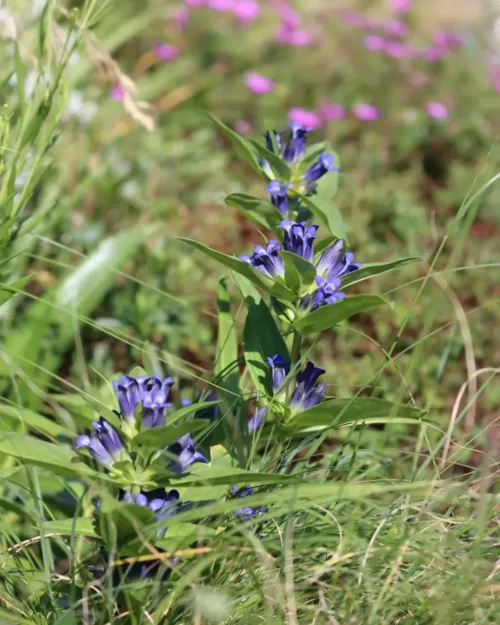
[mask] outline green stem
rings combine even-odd
[[[294,333],[291,355],[291,363],[292,369],[300,360],[300,352],[302,336],[297,332]]]

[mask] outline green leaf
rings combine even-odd
[[[353,315],[384,305],[389,303],[378,295],[354,295],[332,304],[325,305],[297,320],[293,327],[304,336],[305,336],[328,329]]]
[[[96,533],[93,520],[89,518],[81,517],[74,519],[63,519],[43,522],[42,527],[45,532],[55,532],[71,536],[82,536],[86,537],[97,538],[98,534]]]
[[[260,167],[251,143],[247,140],[231,129],[213,115],[207,112],[208,116],[218,128],[233,145],[238,153],[263,177],[265,177]]]
[[[359,269],[350,273],[342,279],[342,287],[345,287],[354,284],[372,277],[378,275],[388,272],[408,264],[421,261],[423,259],[416,257],[409,257],[386,263],[375,263],[365,264]]]
[[[189,416],[198,412],[214,406],[220,403],[217,399],[213,401],[204,401],[196,402],[172,412],[169,411],[167,417],[166,421],[166,425],[178,424],[184,420]],[[157,431],[157,428],[154,430]]]
[[[271,370],[266,359],[280,353],[284,358],[289,360],[288,349],[269,309],[263,300],[255,304],[250,298],[247,302],[248,308],[248,315],[244,327],[243,338],[245,361],[256,388],[261,394],[272,395],[272,389]]]
[[[230,274],[232,279],[235,283],[240,291],[241,294],[245,301],[249,300],[256,304],[258,304],[262,299],[259,292],[254,288],[249,280],[242,276],[236,273],[231,271]]]
[[[327,400],[309,409],[294,415],[285,425],[286,430],[299,430],[322,429],[330,427],[338,427],[363,422],[392,423],[404,419],[408,422],[418,422],[425,413],[421,410],[411,405],[401,405],[380,399],[364,397],[345,399],[333,399]]]
[[[303,203],[310,209],[313,214],[329,231],[333,235],[337,238],[345,239],[346,237],[345,229],[341,215],[336,205],[332,200],[321,195],[316,195],[311,198],[303,195],[298,194],[298,196]]]
[[[171,425],[147,429],[136,435],[132,441],[132,445],[135,449],[140,445],[149,446],[153,446],[158,449],[166,446],[172,443],[186,433],[192,433],[206,428],[210,425],[208,420],[204,419],[194,419],[175,426]]]
[[[239,209],[244,215],[247,218],[266,230],[275,230],[279,225],[283,219],[282,215],[272,203],[267,200],[239,193],[234,193],[225,198],[225,203],[229,206]]]
[[[270,151],[256,140],[250,139],[250,142],[261,156],[266,160],[277,177],[286,182],[290,180],[291,174],[289,166],[283,161],[281,157]]]
[[[329,235],[317,242],[315,242],[314,248],[315,254],[319,254],[337,240],[337,236]]]
[[[54,444],[43,441],[32,436],[17,433],[7,432],[0,432],[0,452],[14,457],[26,464],[37,466],[51,470],[58,474],[73,477],[80,477],[86,475],[95,475],[95,471],[88,467],[83,463],[77,462],[78,456],[70,449],[61,445]]]
[[[217,383],[230,392],[226,394],[226,400],[230,406],[239,395],[238,345],[235,322],[231,314],[230,305],[230,297],[224,280],[220,280],[218,284],[217,293],[218,317],[218,336],[214,372],[217,377]]]
[[[7,418],[15,424],[20,423],[26,428],[52,437],[67,436],[74,436],[75,431],[59,424],[48,418],[21,406],[13,405],[0,404],[0,414]],[[0,417],[0,425],[4,419]]]
[[[155,515],[149,508],[131,503],[125,503],[121,502],[109,510],[101,504],[101,513],[99,516],[99,531],[100,535],[108,546],[116,546],[120,549],[132,540],[138,537],[144,535],[142,530],[148,528],[154,531],[154,527],[157,525]],[[146,532],[146,538],[149,538],[150,532]]]
[[[32,278],[32,276],[28,275],[8,284],[0,284],[0,306],[7,301],[17,293],[22,291]]]
[[[283,260],[285,268],[285,280],[288,286],[295,292],[300,292],[303,286],[309,287],[314,281],[316,274],[316,269],[314,265],[303,258],[294,253],[282,250],[280,254]]]

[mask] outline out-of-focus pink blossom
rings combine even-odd
[[[294,107],[289,110],[288,115],[289,121],[297,123],[308,129],[313,130],[317,128],[321,125],[321,120],[318,114],[314,112],[308,111],[302,108],[298,107]]]
[[[255,0],[240,0],[233,6],[232,11],[233,13],[238,19],[241,23],[247,23],[255,20],[259,16],[261,11],[261,7],[259,3]]]
[[[431,101],[426,103],[425,108],[428,115],[432,118],[436,120],[443,121],[448,118],[448,112],[447,108],[443,103],[436,101]]]
[[[384,49],[385,44],[385,40],[381,37],[377,35],[366,35],[363,40],[363,44],[366,49],[373,51],[379,51]]]
[[[156,57],[160,60],[165,61],[169,61],[175,59],[178,55],[178,50],[174,45],[166,44],[160,44],[154,47],[153,51]]]
[[[350,25],[363,29],[370,29],[373,27],[373,23],[362,13],[355,11],[351,10],[347,10],[342,12],[341,20]]]
[[[336,121],[345,117],[346,112],[345,107],[339,104],[333,103],[325,103],[319,108],[318,113],[323,121]]]
[[[489,73],[489,74],[496,92],[500,94],[500,65],[494,63],[490,66]]]
[[[235,5],[234,0],[206,0],[206,6],[211,9],[218,12],[228,12],[232,11]]]
[[[447,53],[447,49],[441,46],[432,45],[423,49],[420,54],[423,60],[430,62],[438,61],[445,57]]]
[[[300,28],[301,24],[301,19],[299,15],[292,9],[288,5],[284,4],[278,5],[277,10],[281,18],[283,25],[287,28],[292,29],[296,29]]]
[[[251,91],[256,94],[262,95],[268,93],[273,90],[274,86],[274,82],[270,79],[262,75],[255,72],[251,72],[246,75],[245,81],[247,88]]]
[[[126,90],[120,84],[116,83],[110,88],[109,94],[110,98],[118,102],[122,102],[125,96]]]
[[[309,45],[313,42],[314,38],[312,34],[305,30],[294,30],[289,33],[287,42],[291,45],[297,47],[304,47]]]
[[[408,28],[406,23],[401,20],[393,19],[383,24],[383,28],[386,33],[394,37],[405,37],[408,32]]]
[[[184,3],[189,6],[194,7],[203,7],[207,5],[207,0],[184,0]]]
[[[422,72],[415,72],[411,74],[410,78],[411,84],[412,84],[416,87],[423,87],[430,83],[430,77],[424,73]]]
[[[413,0],[389,0],[390,8],[396,13],[406,13],[412,9]]]
[[[453,50],[462,47],[464,43],[464,36],[460,33],[453,33],[441,31],[436,31],[433,35],[433,42],[435,46],[440,47],[446,50]]]
[[[186,8],[179,8],[173,15],[173,21],[179,28],[183,29],[187,27],[189,23],[190,19],[189,13]]]
[[[410,59],[415,57],[417,53],[416,49],[412,46],[408,44],[402,42],[396,41],[387,41],[384,45],[384,52],[389,56],[393,58],[404,59]]]
[[[249,134],[252,132],[252,127],[251,123],[245,120],[239,120],[235,122],[234,127],[235,131],[239,133],[244,135]]]
[[[380,118],[380,108],[364,103],[360,103],[355,105],[352,109],[354,116],[358,119],[362,121],[374,121]]]

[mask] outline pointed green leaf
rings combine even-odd
[[[280,254],[283,260],[285,268],[285,280],[290,289],[299,293],[303,286],[309,287],[314,281],[316,274],[316,269],[314,265],[303,258],[291,252],[282,250]]]
[[[372,277],[378,275],[388,272],[408,264],[421,261],[423,259],[416,257],[409,257],[386,263],[375,263],[363,264],[361,268],[350,273],[342,279],[342,288],[354,284]]]
[[[97,538],[98,534],[96,533],[93,520],[89,518],[82,517],[74,519],[62,519],[42,522],[42,527],[45,532],[55,532],[71,536],[81,536],[93,538]]]
[[[328,329],[353,315],[387,304],[388,302],[378,295],[354,295],[348,297],[333,304],[325,305],[299,319],[295,322],[294,327],[301,335],[305,336]]]
[[[236,333],[235,322],[231,314],[229,294],[224,280],[220,280],[217,289],[218,321],[218,334],[214,372],[217,377],[217,383],[230,392],[226,394],[226,400],[231,406],[239,395],[238,347],[237,335]]]
[[[149,446],[154,446],[159,449],[172,443],[184,434],[191,433],[207,428],[210,424],[208,420],[204,419],[194,419],[175,426],[174,425],[151,428],[143,431],[135,436],[131,443],[134,448],[140,445]]]
[[[250,196],[245,194],[235,193],[225,198],[225,203],[229,206],[239,209],[247,218],[266,230],[273,230],[277,228],[283,219],[282,215],[272,203],[267,200]]]
[[[313,214],[329,232],[337,238],[345,239],[346,237],[345,229],[341,215],[336,205],[332,200],[321,195],[317,195],[310,197],[299,195],[300,200],[310,209]]]
[[[32,276],[28,275],[8,284],[0,283],[0,306],[7,301],[17,293],[22,291],[32,278]]]
[[[213,115],[207,112],[208,116],[218,128],[233,145],[238,153],[251,165],[256,172],[263,177],[265,177],[259,165],[255,152],[251,143],[227,126]]]
[[[282,158],[270,151],[256,140],[250,139],[250,142],[256,150],[269,164],[275,175],[283,181],[289,181],[291,176],[290,168],[282,159]]]

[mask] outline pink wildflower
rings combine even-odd
[[[251,91],[256,94],[262,95],[268,93],[272,91],[274,87],[274,82],[270,79],[262,75],[255,72],[251,72],[246,75],[245,81],[247,88]]]
[[[169,61],[175,59],[178,55],[178,51],[176,47],[172,45],[164,43],[166,44],[160,44],[154,47],[153,51],[156,57],[160,60],[165,61]]]
[[[364,103],[359,103],[354,106],[352,110],[353,113],[356,118],[362,121],[374,121],[380,118],[380,108]]]
[[[297,123],[307,129],[313,130],[317,128],[321,125],[321,120],[318,114],[304,109],[299,107],[294,107],[289,110],[288,115],[290,121]]]
[[[336,121],[345,117],[345,107],[339,104],[333,103],[326,103],[320,107],[318,111],[319,116],[325,121]]]
[[[436,101],[431,101],[426,103],[425,108],[428,115],[432,118],[436,120],[443,121],[448,118],[448,112],[447,108],[443,103]]]
[[[120,84],[116,83],[110,88],[109,94],[110,98],[118,102],[122,102],[124,98],[126,91]]]
[[[410,11],[414,0],[390,0],[390,8],[396,13],[406,13]]]
[[[261,10],[261,6],[257,1],[253,0],[240,0],[232,9],[233,14],[236,16],[241,23],[247,23],[252,21],[256,19],[260,14]]]
[[[363,44],[366,49],[373,51],[379,51],[384,49],[385,44],[385,40],[381,37],[377,35],[366,35],[363,40]]]

